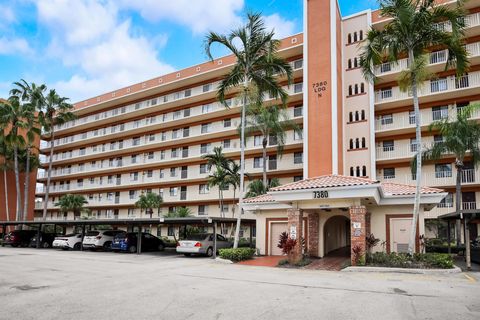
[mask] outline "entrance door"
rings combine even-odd
[[[286,232],[287,232],[288,227],[286,222],[272,222],[271,225],[270,247],[269,254],[272,255],[282,255],[282,251],[281,249],[277,247],[281,233]]]
[[[412,219],[410,218],[392,218],[390,221],[390,233],[391,237],[390,248],[391,252],[395,252],[399,253],[404,252],[408,252],[408,246],[410,234]]]

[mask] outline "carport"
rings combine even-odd
[[[164,217],[159,218],[127,219],[100,219],[90,220],[86,219],[76,220],[62,220],[28,221],[0,221],[0,226],[2,226],[2,232],[5,236],[7,230],[7,226],[15,226],[22,225],[37,229],[37,248],[40,248],[40,233],[44,225],[65,226],[80,226],[82,229],[82,239],[85,235],[87,226],[104,225],[108,225],[117,227],[121,226],[132,227],[138,227],[137,242],[137,254],[141,254],[141,242],[142,226],[149,225],[169,225],[184,226],[185,230],[187,226],[199,226],[212,227],[214,236],[214,259],[216,256],[216,237],[219,224],[236,224],[237,218],[207,217],[164,218]],[[242,225],[250,227],[249,243],[252,247],[252,239],[253,229],[256,224],[256,220],[252,219],[242,219]]]

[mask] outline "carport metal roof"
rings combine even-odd
[[[457,212],[453,212],[438,216],[439,219],[448,220],[453,220],[466,218],[471,219],[480,219],[480,212],[479,208],[474,210],[461,210],[458,214]]]

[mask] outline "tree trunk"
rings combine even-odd
[[[240,178],[239,203],[240,211],[237,217],[237,221],[236,226],[234,242],[233,248],[238,248],[240,227],[241,227],[241,217],[243,210],[244,185],[245,161],[245,119],[246,115],[247,95],[248,80],[245,74],[244,79],[243,95],[244,94],[241,113],[241,131],[240,144],[241,148],[240,167]]]
[[[7,176],[7,172],[6,167],[4,171],[3,170],[4,180],[4,184],[5,202],[5,207],[6,217],[6,221],[10,221],[9,205],[8,198],[8,185]],[[6,165],[6,161],[5,159],[5,163]]]
[[[223,204],[223,192],[221,186],[219,186],[219,197],[220,211],[222,219],[224,217]]]
[[[470,236],[470,232],[468,222],[469,224],[469,219],[465,218],[464,220],[465,226],[465,248],[466,264],[467,270],[471,271],[471,263]]]
[[[462,202],[461,201],[461,179],[463,168],[462,169],[463,164],[460,164],[460,161],[457,161],[456,165],[457,169],[456,186],[456,199],[455,203],[456,207],[456,213],[460,216]],[[457,219],[456,222],[456,242],[457,246],[460,246],[461,242],[461,219]]]
[[[415,250],[417,228],[417,224],[419,219],[420,204],[421,190],[422,150],[421,137],[421,117],[419,108],[419,104],[417,82],[416,78],[413,75],[412,80],[412,90],[414,109],[416,124],[415,123],[416,139],[417,148],[416,167],[416,190],[415,194],[414,207],[411,231],[409,241],[408,249],[408,253],[413,254]],[[413,68],[415,62],[414,57],[413,50],[409,50],[409,58],[410,66]]]
[[[30,167],[30,146],[27,146],[26,155],[27,159],[26,160],[25,177],[24,194],[24,199],[23,216],[23,220],[27,220],[28,212],[29,193]]]
[[[263,151],[262,149],[263,167],[263,183],[265,190],[268,190],[267,171],[267,145],[268,141],[266,137],[264,137],[264,138],[262,142]]]
[[[16,144],[14,147],[14,169],[15,175],[16,195],[16,221],[19,221],[23,215],[22,211],[21,202],[21,196],[19,171],[18,156],[18,147]],[[21,225],[19,228],[21,229]]]
[[[233,194],[233,198],[232,213],[232,218],[234,218],[235,214],[235,206],[236,190],[236,186],[234,186]]]
[[[51,141],[49,159],[49,163],[47,173],[47,180],[45,192],[44,203],[43,210],[43,214],[42,216],[44,221],[46,220],[48,201],[49,192],[51,180],[51,176],[53,160],[54,144],[54,130],[52,125]]]

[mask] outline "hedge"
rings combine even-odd
[[[422,268],[431,269],[435,268],[444,269],[449,269],[454,267],[452,255],[437,253],[416,253],[412,255],[404,253],[391,253],[389,254],[381,252],[377,252],[367,256],[367,265],[387,267],[408,268]]]
[[[226,249],[220,249],[219,252],[221,258],[226,259],[233,261],[239,261],[248,260],[252,258],[256,251],[256,249],[252,248],[230,248]]]

